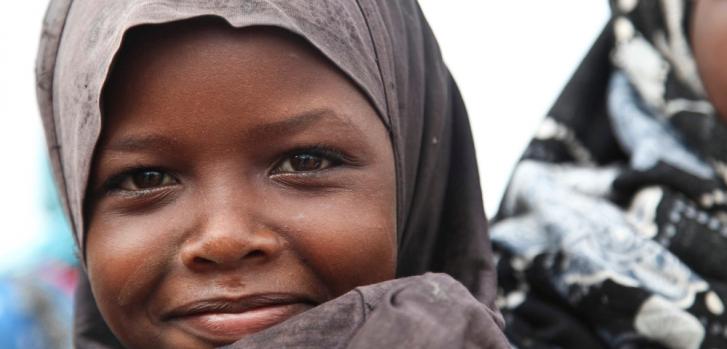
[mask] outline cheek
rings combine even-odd
[[[164,222],[174,222],[169,213],[163,211],[156,215],[140,216],[128,216],[116,214],[97,214],[91,217],[87,240],[87,263],[89,278],[95,299],[106,321],[117,334],[130,333],[143,333],[150,328],[146,314],[149,300],[164,274],[173,253],[173,228]]]
[[[281,215],[275,221],[284,223],[275,229],[282,232],[291,243],[293,249],[325,285],[332,296],[338,296],[358,286],[366,285],[395,278],[396,264],[396,230],[394,196],[393,190],[380,192],[361,191],[330,193],[317,197],[287,198],[277,211]]]

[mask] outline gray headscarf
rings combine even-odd
[[[443,62],[436,41],[415,0],[295,0],[52,0],[46,16],[37,65],[37,83],[38,97],[56,180],[74,230],[81,257],[85,259],[83,203],[94,148],[101,132],[100,96],[115,54],[120,48],[125,32],[134,26],[175,21],[203,16],[217,16],[238,28],[263,25],[279,27],[303,37],[353,80],[371,101],[390,133],[397,172],[398,276],[416,275],[429,271],[448,273],[463,284],[489,309],[494,309],[495,280],[472,139],[467,114],[456,86]],[[85,280],[78,296],[79,317],[97,320],[95,305]]]

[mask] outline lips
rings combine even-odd
[[[304,297],[288,294],[264,294],[235,298],[220,298],[195,301],[176,308],[163,317],[163,320],[173,323],[185,331],[216,345],[223,345],[230,344],[246,336],[277,324],[316,305],[313,301]]]

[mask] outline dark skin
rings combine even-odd
[[[694,55],[700,75],[709,99],[717,110],[723,121],[727,123],[727,70],[724,63],[727,62],[727,1],[721,0],[700,0],[696,2],[692,19],[691,38]]]
[[[208,348],[229,344],[360,286],[395,278],[396,261],[395,170],[389,135],[369,101],[336,67],[299,38],[282,30],[258,28],[234,29],[215,21],[196,21],[140,29],[128,38],[104,93],[104,131],[95,153],[87,204],[88,227],[86,249],[88,273],[96,301],[106,322],[125,345],[134,348]]]

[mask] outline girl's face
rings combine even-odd
[[[691,39],[695,58],[701,77],[710,100],[726,123],[727,121],[727,69],[724,68],[727,61],[727,0],[700,0],[695,3],[695,8],[692,18]]]
[[[388,132],[363,94],[327,60],[292,35],[271,29],[232,30],[218,23],[194,24],[187,23],[134,32],[127,41],[105,93],[105,129],[96,151],[87,204],[87,267],[95,299],[107,323],[126,346],[137,348],[203,348],[228,344],[360,286],[394,278],[396,256],[395,175],[393,155]]]

